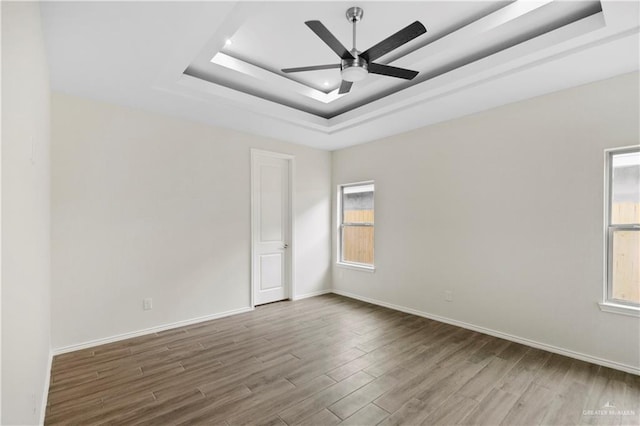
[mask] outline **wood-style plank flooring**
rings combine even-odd
[[[455,425],[538,425],[604,424],[619,425],[640,425],[640,377],[550,353],[442,323],[334,295],[326,295],[298,301],[269,304],[247,313],[56,356],[53,363],[45,424],[107,424],[330,425]]]

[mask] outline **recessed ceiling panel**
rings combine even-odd
[[[347,3],[322,3],[272,2],[243,4],[230,21],[237,23],[224,34],[217,34],[185,71],[186,75],[323,118],[330,119],[392,96],[411,87],[423,84],[452,71],[483,60],[505,50],[602,13],[599,1],[566,2],[549,0],[536,2],[374,2],[359,4],[364,11],[363,19],[356,23],[356,49],[362,52],[417,20],[427,28],[427,32],[375,60],[377,63],[418,71],[418,76],[410,80],[369,73],[363,81],[354,82],[350,93],[339,94],[338,89],[342,80],[340,68],[290,73],[282,72],[283,68],[300,67],[341,63],[340,57],[306,25],[306,21],[318,20],[348,49],[353,49],[353,25],[346,17]],[[593,31],[596,26],[584,26],[583,31]],[[566,37],[576,37],[575,31],[566,33]]]
[[[513,102],[638,70],[640,66],[640,4],[636,1],[569,1],[554,0],[481,1],[343,2],[44,2],[40,5],[52,90],[157,112],[327,150],[362,143]],[[349,94],[338,94],[341,72],[337,68],[305,73],[283,73],[282,68],[340,62],[339,58],[304,22],[317,19],[347,48],[352,47],[352,29],[344,14],[354,4],[364,9],[364,17],[357,25],[356,47],[364,50],[418,19],[428,32],[375,60],[379,63],[419,71],[412,81],[368,74],[364,80],[354,83]]]

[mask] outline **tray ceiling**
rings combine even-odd
[[[326,149],[333,149],[366,141],[533,96],[638,69],[638,2],[564,1],[519,1],[511,2],[352,2],[124,3],[44,3],[42,9],[53,89],[128,105],[146,108]],[[426,26],[428,32],[376,61],[421,72],[411,81],[369,74],[364,81],[355,83],[350,93],[339,95],[340,69],[284,74],[281,68],[336,63],[340,60],[303,22],[318,19],[346,46],[351,49],[351,26],[345,18],[346,8],[356,5],[364,9],[364,17],[357,27],[357,49],[364,50],[418,19]]]

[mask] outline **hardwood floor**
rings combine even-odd
[[[326,295],[298,301],[269,304],[247,313],[56,356],[53,363],[45,424],[108,424],[331,425],[435,425],[476,424],[491,425],[640,424],[640,377],[575,360],[442,323],[333,295]]]

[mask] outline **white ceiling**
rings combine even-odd
[[[68,2],[49,2],[41,4],[52,88],[62,92],[178,116],[215,125],[330,150],[361,143],[513,102],[640,69],[640,3],[636,1],[522,1],[512,2],[483,1],[461,2]],[[421,20],[429,32],[377,61],[421,72],[412,82],[374,75],[354,85],[350,94],[338,95],[339,69],[284,75],[280,68],[335,63],[340,59],[304,24],[308,20],[320,20],[346,47],[351,48],[351,27],[343,14],[350,5],[364,8],[364,18],[358,25],[357,48],[362,51],[416,20]]]

